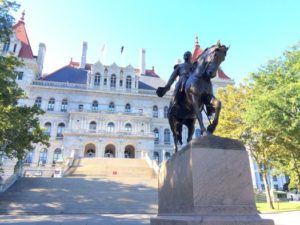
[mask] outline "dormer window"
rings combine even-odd
[[[116,75],[114,74],[112,74],[111,77],[110,87],[113,88],[117,87],[116,86]]]
[[[126,81],[126,89],[131,89],[131,85],[132,81],[130,76],[127,76]]]
[[[100,85],[100,81],[101,77],[100,73],[96,73],[95,75],[94,82],[94,86],[99,86]]]

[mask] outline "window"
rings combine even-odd
[[[44,134],[50,136],[51,132],[51,124],[52,123],[48,122],[46,124],[45,122],[44,128],[45,126]]]
[[[115,88],[116,86],[116,76],[114,73],[112,76],[111,74],[110,86],[111,88]]]
[[[276,184],[275,183],[274,188],[275,190],[279,190],[279,186]]]
[[[92,106],[92,111],[97,111],[98,109],[98,101],[94,100],[96,101],[93,101]]]
[[[115,123],[111,122],[109,124],[108,122],[107,129],[108,127],[108,132],[113,132],[114,130],[114,124]]]
[[[105,77],[104,81],[104,85],[107,85],[107,79]]]
[[[53,163],[56,163],[58,161],[63,161],[63,158],[62,149],[58,148],[56,149],[55,149],[53,157]]]
[[[55,99],[54,98],[50,98],[48,104],[48,109],[46,110],[50,111],[54,111],[55,101]]]
[[[128,102],[125,106],[125,112],[127,112],[127,113],[131,112],[131,107],[129,103]]]
[[[81,113],[83,110],[83,105],[81,104],[78,105],[78,109]]]
[[[164,132],[164,144],[169,145],[170,143],[170,130],[169,129],[165,129]]]
[[[113,102],[110,102],[108,110],[111,112],[114,112],[115,110],[115,106]]]
[[[94,86],[99,86],[100,85],[100,81],[101,77],[100,73],[96,73],[95,75],[94,82]]]
[[[119,82],[119,86],[122,87],[123,85],[123,80],[120,80]]]
[[[265,188],[265,185],[263,184],[261,184],[261,188],[264,192]]]
[[[165,152],[165,160],[168,160],[171,156],[170,152]]]
[[[164,118],[168,118],[168,106],[165,106],[164,109]]]
[[[17,80],[22,80],[23,78],[24,72],[20,71],[22,72],[17,72]]]
[[[132,84],[131,77],[129,76],[127,76],[126,81],[126,89],[131,89],[131,82]]]
[[[155,144],[159,144],[159,131],[156,127],[153,132],[154,132],[154,142]]]
[[[17,44],[14,44],[13,52],[15,53],[16,52]]]
[[[158,164],[159,162],[159,154],[156,150],[153,155],[154,159],[154,161],[155,159]]]
[[[35,101],[34,105],[40,108],[41,108],[42,98],[41,97],[37,97]]]
[[[62,139],[63,137],[64,130],[65,128],[65,124],[64,123],[60,123],[58,126],[57,133],[57,139]]]
[[[24,164],[25,163],[29,164],[32,163],[33,156],[33,152],[28,152],[24,160]]]
[[[95,121],[91,121],[93,122],[90,122],[89,127],[90,132],[95,132],[97,127],[97,125]]]
[[[10,43],[11,42],[8,42],[4,44],[3,48],[3,52],[8,52],[9,51]]]
[[[39,165],[45,165],[47,161],[47,156],[48,150],[47,149],[43,149],[40,151],[39,160]]]
[[[277,182],[277,176],[273,176],[273,181],[276,182]]]
[[[201,136],[201,131],[198,127],[195,131],[195,137],[197,138]]]
[[[129,123],[128,122],[125,126],[125,131],[127,132],[131,132],[132,130],[132,125]]]
[[[155,106],[153,106],[153,116],[154,118],[158,118],[158,108],[155,104]]]
[[[61,112],[67,112],[68,104],[68,103],[67,99],[63,99],[62,101],[61,108]]]

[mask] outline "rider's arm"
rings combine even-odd
[[[179,74],[179,67],[180,66],[176,65],[174,66],[174,70],[169,79],[166,85],[165,86],[166,89],[169,90],[170,90],[171,85],[173,84]]]

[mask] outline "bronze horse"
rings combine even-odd
[[[198,120],[200,126],[201,134],[202,135],[209,133],[213,133],[218,123],[221,107],[221,103],[213,94],[211,79],[215,77],[220,64],[224,61],[228,49],[225,45],[221,45],[218,40],[217,44],[205,49],[195,63],[195,66],[185,84],[185,88],[184,89],[177,98],[179,98],[171,100],[168,115],[169,123],[173,134],[176,153],[178,149],[177,146],[178,142],[182,145],[182,126],[185,125],[188,127],[188,135],[187,142],[191,141],[195,128],[195,121]],[[204,125],[202,115],[202,111],[206,111],[205,112],[209,118],[214,114],[213,120],[206,129]],[[161,88],[158,88],[157,93],[159,97],[160,95]]]

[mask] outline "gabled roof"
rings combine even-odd
[[[67,65],[50,74],[45,77],[41,78],[43,80],[59,82],[64,82],[75,83],[86,84],[87,76],[87,71],[83,69],[72,67],[74,66]]]
[[[24,17],[25,13],[23,12],[21,18],[16,25],[13,26],[13,31],[14,29],[17,38],[21,43],[21,48],[18,57],[24,58],[33,59],[35,58],[33,54],[32,50],[27,33],[25,27]]]

